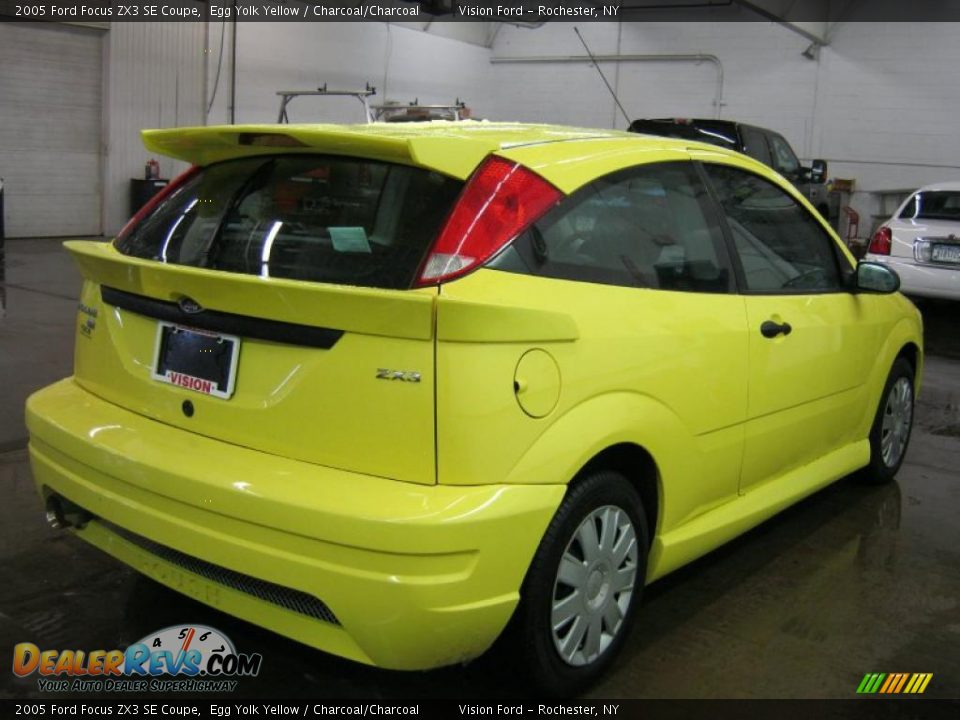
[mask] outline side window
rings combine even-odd
[[[731,292],[732,274],[719,221],[692,163],[678,162],[636,167],[601,178],[575,193],[550,212],[513,244],[531,274],[597,283],[679,291],[721,293]],[[516,258],[505,257],[493,267],[516,271]]]
[[[705,169],[717,193],[732,233],[735,250],[743,270],[746,292],[768,294],[839,291],[842,286],[833,240],[814,217],[791,196],[774,184],[756,175],[730,166],[705,164]]]
[[[798,174],[800,166],[798,159],[790,146],[782,136],[775,134],[769,134],[769,138],[773,152],[774,166],[781,174],[788,178],[793,178]]]
[[[741,133],[744,144],[744,152],[751,157],[769,166],[771,165],[771,158],[766,139],[761,131],[750,126],[741,126]]]

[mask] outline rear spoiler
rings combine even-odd
[[[141,131],[145,147],[152,152],[201,166],[224,160],[255,155],[312,152],[350,156],[423,167],[460,179],[466,179],[487,154],[501,149],[499,141],[481,137],[467,139],[436,134],[426,135],[404,131],[402,127],[322,125],[236,125],[216,127],[197,127]]]
[[[273,340],[288,342],[296,326],[305,326],[314,346],[322,347],[324,340],[333,342],[341,331],[370,335],[429,341],[433,336],[433,300],[436,295],[436,288],[417,290],[387,290],[271,278],[268,283],[258,276],[224,272],[157,262],[123,255],[110,244],[99,241],[68,241],[63,244],[77,264],[84,279],[98,283],[106,290],[103,299],[113,305],[155,317],[166,312],[162,319],[176,320],[178,303],[186,297],[197,303],[217,321],[234,323],[245,321],[246,330],[259,319],[261,327],[270,326]]]

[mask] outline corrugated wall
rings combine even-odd
[[[108,34],[107,64],[103,137],[111,140],[105,151],[104,233],[114,235],[128,218],[129,179],[143,176],[145,163],[150,157],[142,145],[139,134],[142,129],[204,124],[204,102],[206,28],[204,23],[113,23]],[[165,158],[159,158],[162,177],[171,177],[183,169],[184,165]]]
[[[100,233],[101,222],[101,125],[102,53],[106,41],[103,31],[46,23],[0,23],[0,28],[0,177],[5,179],[5,228],[7,237],[50,237]]]

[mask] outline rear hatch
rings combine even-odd
[[[115,243],[67,242],[84,275],[75,369],[77,381],[91,392],[135,412],[196,433],[270,453],[354,471],[420,483],[435,483],[433,318],[436,287],[411,289],[429,248],[462,187],[462,180],[421,167],[362,157],[309,154],[285,148],[278,153],[227,159],[188,173],[165,197],[124,229]]]

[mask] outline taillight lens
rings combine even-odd
[[[200,166],[192,166],[173,179],[161,190],[147,201],[123,227],[116,236],[115,242],[121,242],[136,227],[167,197],[187,182],[201,170]]]
[[[890,255],[892,243],[892,232],[890,228],[882,225],[876,232],[871,240],[867,251],[872,254],[885,255]]]
[[[484,263],[537,220],[564,195],[559,190],[542,178],[518,164],[492,155],[471,176],[425,260],[418,281],[419,286],[437,284],[460,276]]]

